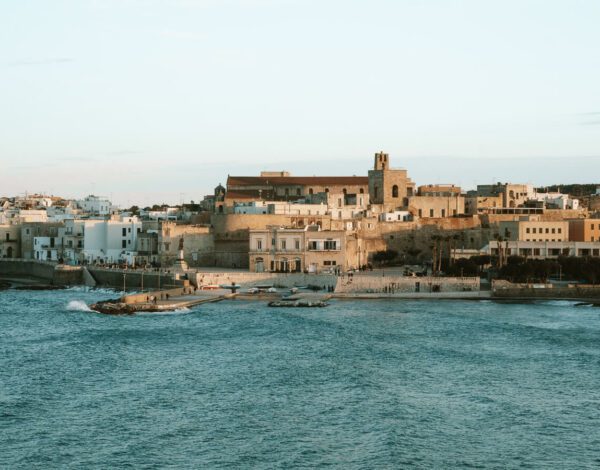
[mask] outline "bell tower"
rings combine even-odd
[[[409,203],[409,198],[414,195],[415,185],[409,177],[405,169],[391,169],[389,165],[389,154],[382,152],[377,152],[374,158],[374,169],[369,171],[369,191],[371,204],[380,206],[381,211],[392,211],[407,207]]]
[[[388,154],[381,151],[381,152],[375,154],[375,157],[374,170],[380,170],[384,171],[389,169],[389,156]]]

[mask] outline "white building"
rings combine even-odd
[[[138,235],[142,229],[142,222],[136,217],[125,217],[108,220],[84,220],[83,243],[82,258],[88,263],[112,263],[125,262],[127,253],[135,250]]]
[[[412,214],[408,211],[395,211],[393,212],[381,213],[379,216],[379,220],[383,222],[405,222],[412,221]]]
[[[498,242],[492,241],[482,249],[482,254],[497,256],[499,252],[498,244],[507,256],[519,256],[538,259],[557,258],[560,256],[575,256],[579,257],[586,256],[600,257],[600,242],[582,242],[568,241],[554,242],[548,241],[544,242],[518,241]]]
[[[61,258],[62,250],[62,240],[58,237],[34,237],[33,241],[34,259],[42,261],[57,261]]]
[[[530,195],[530,200],[534,200],[538,201],[543,202],[548,206],[554,207],[558,209],[565,210],[571,209],[575,210],[579,209],[579,200],[572,198],[568,195],[557,192],[551,192],[547,193],[535,192],[531,197]]]
[[[111,214],[113,208],[111,202],[107,198],[91,195],[90,195],[85,198],[77,201],[78,206],[86,213],[91,215],[98,216],[103,216]]]
[[[59,246],[60,251],[57,259],[63,258],[66,262],[74,264],[84,263],[130,263],[135,257],[135,252],[137,245],[137,238],[142,229],[142,222],[136,217],[115,217],[109,220],[97,219],[91,219],[65,220],[65,226],[59,229]]]

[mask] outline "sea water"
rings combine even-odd
[[[334,301],[324,309],[271,309],[263,302],[228,301],[161,315],[106,316],[88,311],[89,302],[117,296],[114,292],[77,289],[44,292],[0,291],[0,468],[310,468],[324,466],[339,468],[600,468],[600,308],[576,306],[574,302],[545,302],[524,304],[454,301]]]

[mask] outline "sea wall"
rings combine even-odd
[[[492,283],[492,297],[502,299],[568,299],[576,300],[585,299],[596,300],[600,299],[600,285],[586,285],[576,284],[565,286],[555,286],[551,284],[514,284],[507,281],[499,280]]]
[[[50,284],[57,285],[77,285],[82,283],[82,271],[81,267],[75,266],[58,265],[55,263],[33,260],[13,259],[0,259],[0,276],[12,276],[37,279],[42,279]]]
[[[336,286],[337,281],[337,277],[333,275],[319,274],[289,273],[262,273],[240,272],[228,272],[214,273],[198,273],[196,276],[196,285],[200,286],[205,285],[214,285],[235,284],[247,288],[259,285],[272,285],[277,287],[288,288],[300,286],[317,286],[323,288]]]
[[[165,289],[178,287],[183,285],[184,281],[175,279],[172,273],[161,273],[160,275],[156,272],[129,270],[104,269],[100,268],[89,267],[87,269],[99,286],[113,287],[121,289],[125,288],[126,290],[131,289]]]
[[[362,275],[340,278],[336,289],[336,293],[408,293],[453,292],[480,291],[480,279],[477,277],[416,277],[377,275]]]
[[[149,292],[144,293],[127,295],[122,297],[121,300],[124,303],[129,304],[144,303],[149,302],[150,297],[153,296],[160,300],[166,299],[169,297],[174,297],[183,295],[191,293],[190,287],[181,287],[172,289]]]

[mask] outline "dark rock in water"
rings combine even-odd
[[[106,314],[119,315],[130,314],[134,314],[136,311],[131,304],[126,304],[120,301],[120,299],[114,299],[112,300],[103,301],[90,305],[90,309],[97,312]]]
[[[94,304],[90,305],[90,309],[99,313],[114,315],[131,315],[140,312],[156,312],[170,310],[167,308],[159,308],[158,306],[149,304],[128,304],[121,302],[121,299],[113,299],[111,300],[101,301]]]
[[[0,282],[0,290],[9,289],[11,286],[11,284],[6,282]]]

